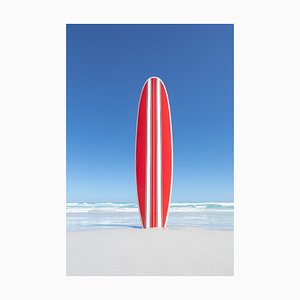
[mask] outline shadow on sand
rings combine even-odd
[[[142,229],[143,227],[138,225],[134,225],[118,224],[92,224],[94,225],[89,225],[90,227],[97,228],[129,228]]]

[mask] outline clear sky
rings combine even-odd
[[[173,177],[172,202],[233,201],[233,25],[67,25],[67,202],[94,201],[105,202],[116,201],[137,202],[135,175],[135,141],[136,119],[140,93],[146,79],[151,76],[158,76],[165,82],[169,97],[173,130]]]

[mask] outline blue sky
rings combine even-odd
[[[164,82],[168,92],[172,117],[174,162],[172,198],[173,202],[233,201],[233,25],[67,25],[67,202],[96,201],[103,202],[118,201],[137,202],[135,175],[135,141],[136,119],[140,93],[145,80],[151,76],[159,76]]]

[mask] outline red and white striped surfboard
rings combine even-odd
[[[172,146],[172,131],[170,109],[167,92],[164,84],[158,77],[151,77],[145,83],[142,90],[140,98],[137,121],[136,138],[136,177],[139,206],[142,224],[144,228],[157,227],[165,227],[167,222],[172,184],[173,159]]]

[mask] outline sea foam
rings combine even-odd
[[[93,229],[115,227],[135,227],[140,228],[141,224],[138,203],[110,202],[97,202],[93,203],[85,202],[69,202],[66,207],[67,219],[67,230],[72,231]],[[200,227],[214,229],[233,230],[233,224],[234,203],[212,202],[183,202],[181,203],[175,202],[170,205],[167,228],[178,227]]]

